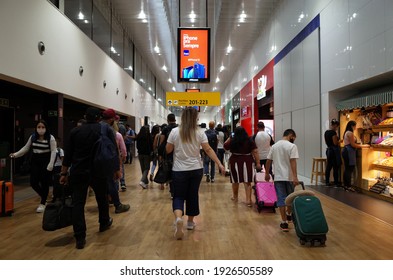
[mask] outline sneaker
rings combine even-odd
[[[288,224],[289,223],[283,222],[285,223],[281,223],[280,226],[281,230],[284,232],[288,232],[289,231]]]
[[[36,210],[37,213],[43,213],[45,210],[45,205],[43,204],[39,204],[39,205]]]
[[[76,249],[82,249],[84,248],[86,244],[86,240],[84,239],[78,239],[80,240],[76,240]]]
[[[193,230],[194,229],[196,224],[194,223],[196,222],[192,222],[188,221],[187,224],[187,230]]]
[[[130,209],[130,205],[128,204],[121,204],[117,206],[116,205],[115,213],[121,213],[126,212]]]
[[[215,182],[215,179],[213,178],[212,177],[211,182]]]
[[[111,226],[113,222],[113,219],[111,218],[109,218],[108,222],[105,224],[100,224],[99,231],[102,232],[103,232],[109,229]]]
[[[122,191],[126,191],[127,188],[126,185],[121,185],[121,189]]]
[[[291,215],[287,213],[286,215],[287,221],[288,222],[292,222],[292,216]]]
[[[176,220],[176,224],[174,236],[177,240],[181,240],[182,239],[184,235],[183,228],[183,220],[181,218],[177,218]]]
[[[145,183],[141,181],[139,184],[143,189],[147,189],[147,184],[145,184]]]
[[[206,178],[206,182],[210,182],[210,175],[207,175]]]

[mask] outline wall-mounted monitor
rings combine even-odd
[[[210,28],[178,28],[178,70],[177,72],[178,82],[202,83],[206,83],[210,82]]]

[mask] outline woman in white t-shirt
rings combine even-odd
[[[169,135],[166,146],[166,153],[173,153],[172,183],[173,185],[173,200],[172,204],[176,227],[174,237],[181,240],[184,234],[183,229],[183,222],[182,217],[184,213],[184,203],[186,203],[186,215],[188,215],[187,230],[193,230],[195,226],[194,217],[199,215],[199,187],[203,174],[203,165],[200,154],[200,145],[205,152],[218,166],[222,175],[225,170],[214,151],[208,143],[207,135],[198,128],[197,121],[198,113],[196,109],[188,106],[183,112],[181,118],[181,123],[179,127],[173,128]]]

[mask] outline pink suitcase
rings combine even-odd
[[[276,212],[275,208],[277,207],[277,197],[274,185],[274,182],[265,182],[257,181],[255,186],[254,188],[256,200],[256,204],[259,213],[264,208],[270,208],[275,212]]]

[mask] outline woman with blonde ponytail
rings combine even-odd
[[[183,226],[184,203],[186,203],[187,227],[188,230],[193,230],[195,227],[194,217],[200,214],[199,205],[199,187],[203,174],[203,165],[200,153],[200,146],[205,152],[218,166],[222,175],[226,171],[214,151],[210,146],[206,135],[204,131],[200,130],[197,124],[198,113],[196,109],[188,106],[183,112],[181,118],[181,123],[179,127],[173,128],[168,138],[166,146],[166,153],[173,153],[172,183],[174,189],[172,206],[175,219],[176,226],[174,235],[176,239],[182,239],[184,235]]]

